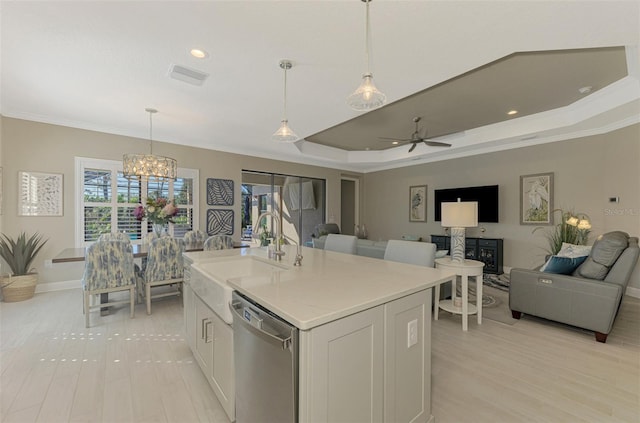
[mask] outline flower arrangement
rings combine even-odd
[[[165,198],[155,198],[149,197],[146,201],[146,207],[141,204],[134,209],[134,215],[137,220],[141,221],[146,218],[149,223],[163,225],[174,222],[173,217],[177,214],[178,210],[173,202],[168,200]]]
[[[571,211],[566,212],[561,209],[554,209],[551,213],[559,212],[561,216],[561,221],[556,225],[552,231],[546,234],[549,244],[549,253],[553,255],[557,254],[560,250],[563,243],[579,245],[586,245],[589,235],[591,229],[591,225],[588,216],[583,213],[575,213]],[[541,228],[539,227],[534,229],[534,232]]]

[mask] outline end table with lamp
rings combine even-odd
[[[478,226],[478,201],[462,201],[459,197],[457,202],[443,202],[441,206],[442,226],[451,228],[451,256],[437,259],[435,260],[436,268],[448,270],[461,277],[462,283],[462,297],[460,303],[458,303],[455,278],[452,282],[452,300],[439,301],[440,288],[438,284],[435,289],[435,295],[434,320],[438,319],[439,308],[458,314],[462,314],[462,325],[463,331],[468,331],[468,315],[477,313],[479,325],[482,320],[482,280],[484,263],[473,260],[465,260],[465,228]],[[477,306],[470,305],[468,301],[468,276],[476,277],[476,284]]]
[[[462,327],[463,331],[468,331],[468,315],[473,314],[477,314],[477,322],[480,326],[482,322],[482,301],[483,271],[484,263],[473,260],[465,260],[461,262],[454,261],[449,257],[435,259],[436,268],[445,270],[449,270],[461,277],[461,300],[458,305],[456,285],[455,278],[452,282],[452,299],[440,301],[440,285],[435,285],[434,302],[434,320],[438,320],[439,308],[449,312],[462,315]],[[476,305],[469,304],[468,297],[468,277],[475,277],[476,287]]]

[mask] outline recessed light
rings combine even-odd
[[[580,94],[587,94],[591,93],[593,87],[591,86],[586,86],[579,88],[579,90],[578,90]]]
[[[509,115],[514,115],[518,113],[518,111],[516,110],[511,110],[506,113]]]
[[[394,141],[393,140],[392,145],[397,145],[400,143],[398,141]]]
[[[190,53],[192,56],[197,58],[202,59],[209,57],[209,55],[206,51],[199,49],[192,49],[191,48]]]

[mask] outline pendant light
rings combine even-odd
[[[146,107],[145,111],[149,113],[149,117],[150,133],[149,137],[150,141],[150,154],[127,154],[123,155],[123,172],[125,177],[130,178],[138,178],[142,180],[147,180],[151,178],[161,181],[175,180],[177,177],[177,161],[172,158],[156,155],[153,154],[152,119],[153,114],[159,112],[155,109]]]
[[[281,67],[284,71],[284,108],[283,119],[281,120],[281,124],[279,128],[272,136],[272,140],[278,142],[293,142],[298,140],[300,138],[288,127],[287,112],[287,70],[292,68],[293,66],[292,62],[284,59],[279,62],[280,69]]]
[[[363,80],[360,86],[347,99],[347,103],[353,110],[364,111],[374,109],[383,105],[386,100],[386,96],[377,89],[373,81],[373,76],[370,70],[369,43],[370,39],[369,6],[370,0],[360,0],[366,3],[366,15],[365,38],[366,47],[365,52],[367,69],[365,74],[363,74]]]

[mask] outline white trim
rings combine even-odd
[[[41,293],[58,291],[72,289],[81,288],[82,284],[81,280],[71,280],[69,281],[64,281],[47,283],[37,284],[35,293]]]

